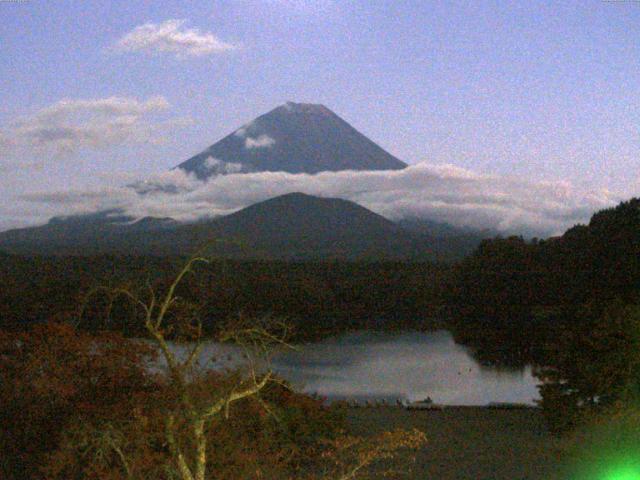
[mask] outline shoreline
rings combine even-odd
[[[447,405],[435,404],[428,406],[401,405],[387,404],[359,404],[341,400],[328,403],[328,406],[339,407],[356,410],[371,409],[369,410],[381,409],[398,410],[412,412],[416,411],[435,412],[449,411],[448,412],[459,410],[462,411],[471,411],[476,410],[483,411],[487,410],[492,411],[532,411],[541,412],[543,408],[537,405],[519,404],[503,404],[471,405]]]

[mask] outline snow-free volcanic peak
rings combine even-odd
[[[215,144],[181,164],[177,167],[193,173],[202,179],[221,174],[272,171],[283,171],[291,173],[316,173],[324,171],[357,170],[395,170],[405,168],[406,164],[387,152],[362,134],[324,105],[287,102],[239,128]]]

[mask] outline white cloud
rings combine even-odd
[[[16,120],[0,130],[0,149],[7,154],[21,154],[24,150],[62,154],[70,154],[82,148],[101,149],[116,145],[124,145],[148,142],[159,143],[164,140],[164,131],[183,126],[187,123],[185,119],[177,119],[159,122],[150,122],[149,117],[167,109],[170,105],[164,97],[152,97],[144,102],[134,98],[113,96],[108,98],[94,99],[63,99],[28,116]],[[12,141],[2,141],[3,137]]]
[[[623,198],[605,190],[590,192],[578,190],[567,182],[537,182],[495,175],[485,175],[451,166],[422,163],[398,171],[355,171],[325,172],[313,175],[278,172],[261,172],[215,176],[204,183],[177,169],[161,175],[167,185],[171,184],[180,186],[173,195],[168,189],[156,189],[145,195],[138,195],[132,188],[108,189],[97,191],[29,194],[18,199],[32,216],[41,214],[43,221],[54,214],[87,211],[87,206],[94,209],[121,208],[134,217],[154,216],[175,218],[182,221],[227,214],[259,201],[296,191],[314,195],[349,199],[389,218],[421,217],[447,222],[457,226],[496,230],[506,233],[522,233],[541,236],[558,234],[577,223],[587,222],[594,211],[614,205]]]
[[[144,181],[136,182],[130,185],[137,192],[142,194],[155,193],[167,193],[174,194],[182,192],[190,192],[197,188],[203,184],[195,175],[178,168],[151,175],[147,177]]]
[[[245,139],[245,148],[249,149],[262,148],[268,148],[272,146],[276,143],[274,139],[267,135],[263,134],[255,138],[249,137]]]
[[[252,120],[244,125],[238,129],[233,133],[237,137],[244,138],[256,131],[259,128],[257,120]]]
[[[184,28],[185,20],[172,19],[159,23],[146,23],[135,28],[120,39],[113,47],[116,51],[124,52],[175,53],[178,57],[191,56],[200,56],[227,52],[236,49],[235,45],[222,41],[213,34],[208,32],[201,32],[196,28]]]

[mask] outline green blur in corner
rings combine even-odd
[[[559,478],[563,480],[640,480],[640,409],[635,409],[616,413],[607,420],[600,419],[595,426],[585,427],[573,435],[565,451],[565,465],[562,474]]]
[[[602,480],[640,480],[640,468],[636,465],[623,464],[623,465],[612,467],[611,470],[606,473]]]

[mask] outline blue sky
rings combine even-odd
[[[606,189],[619,197],[635,195],[640,187],[639,103],[640,83],[640,1],[578,1],[558,2],[484,1],[436,2],[423,1],[251,0],[207,1],[0,1],[0,172],[0,199],[15,210],[0,210],[0,227],[32,223],[48,212],[31,202],[32,212],[19,201],[26,195],[70,189],[105,189],[173,167],[253,118],[289,100],[325,104],[387,150],[409,163],[449,164],[483,175],[509,176],[533,182],[570,182],[574,192]],[[75,122],[95,122],[96,132],[102,122],[132,122],[135,134],[114,131],[104,138],[81,139],[79,144],[44,143],[34,148],[23,128],[60,121],[61,115],[76,115]],[[171,20],[184,20],[173,29],[205,41],[205,51],[121,43],[136,28],[149,23],[158,28]],[[113,107],[95,107],[95,102],[114,97],[129,101],[114,118]],[[59,113],[61,100],[79,103]],[[19,132],[27,139],[14,144]]]

